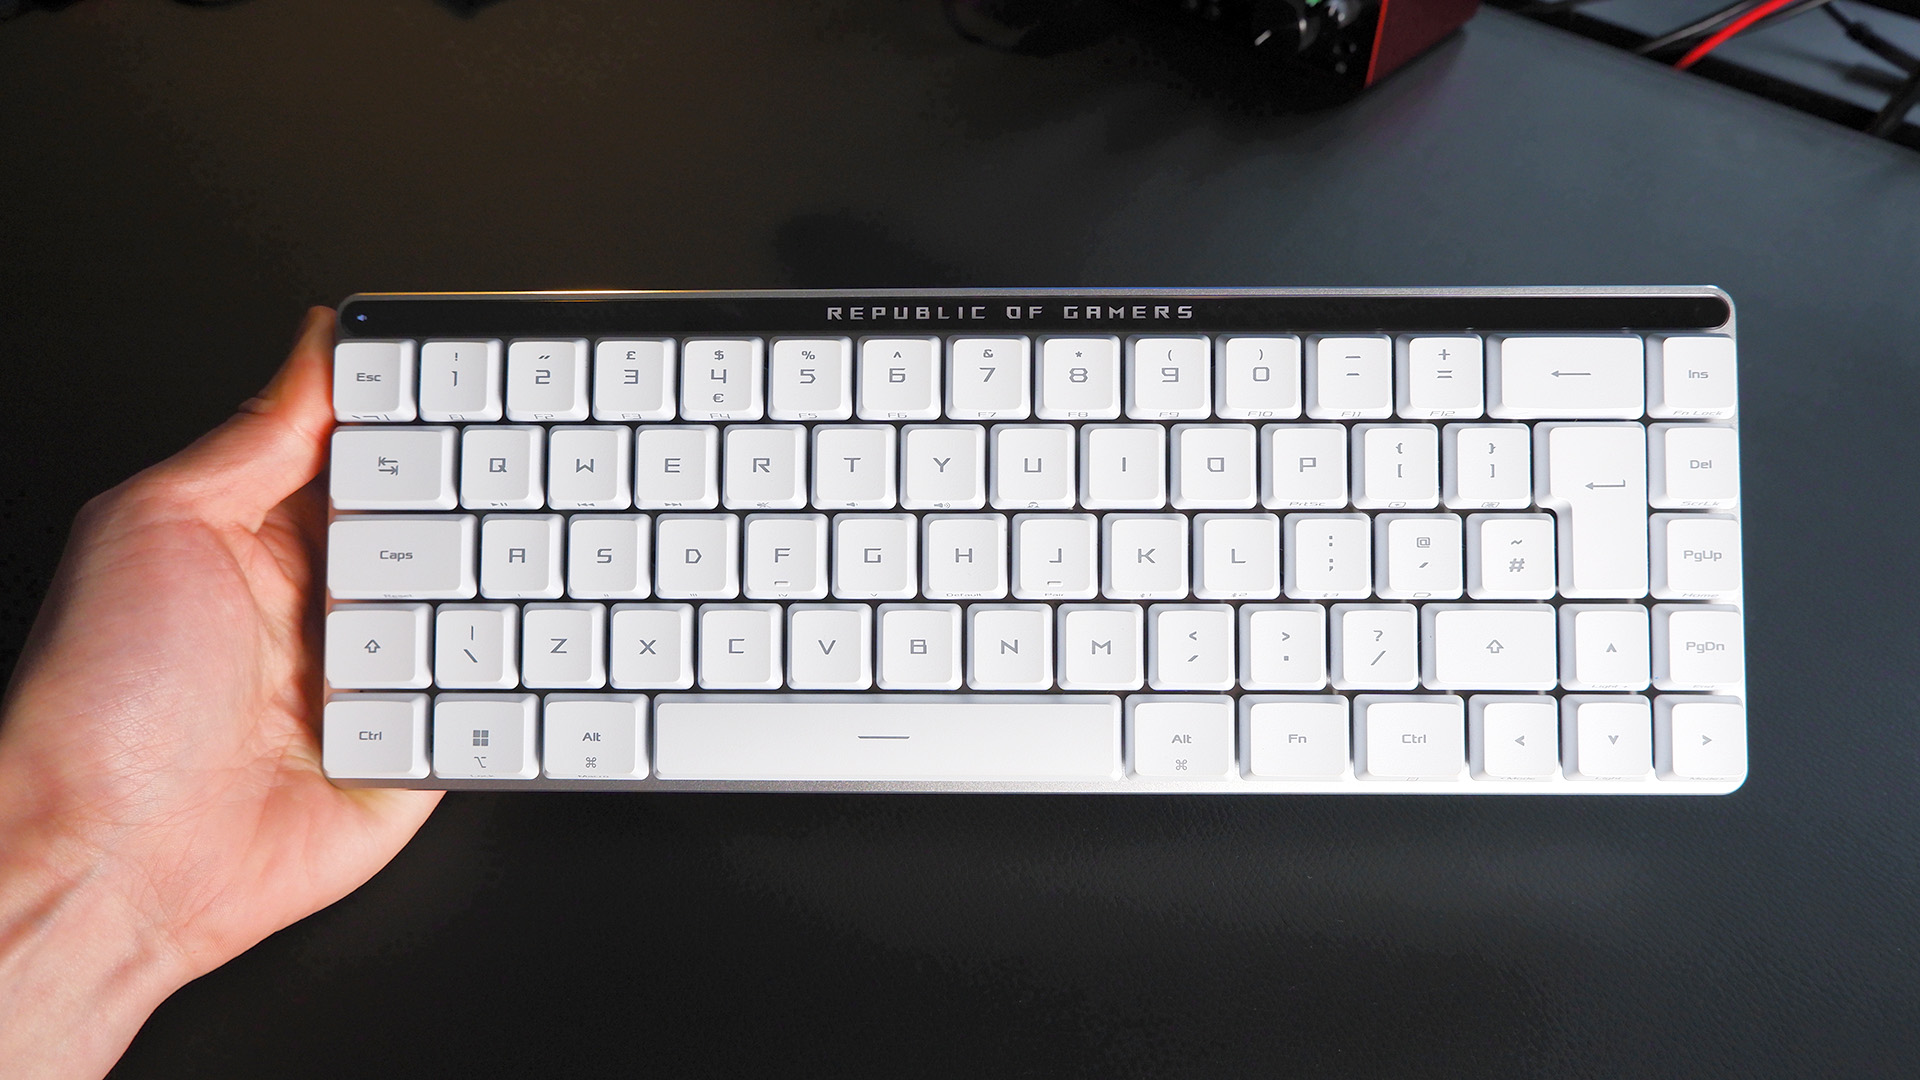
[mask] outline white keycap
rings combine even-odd
[[[635,506],[645,509],[712,509],[719,505],[719,428],[705,425],[667,426],[642,426],[637,429],[635,465]]]
[[[1194,696],[1160,697],[1132,696],[1126,702],[1129,761],[1133,775],[1161,779],[1222,780],[1234,773],[1234,700],[1228,697]]]
[[[755,424],[729,426],[724,431],[725,475],[724,505],[730,509],[795,509],[806,506],[809,474],[806,458],[808,430],[800,425]]]
[[[923,780],[992,781],[1019,780],[1100,781],[1121,776],[1120,701],[1114,697],[1056,698],[855,695],[789,695],[737,696],[726,701],[668,696],[655,699],[655,774],[664,779]]]
[[[1654,686],[1663,690],[1736,691],[1744,684],[1744,641],[1742,615],[1737,608],[1722,606],[1655,604],[1651,613],[1651,652]]]
[[[339,427],[332,434],[329,481],[331,502],[336,510],[449,510],[459,504],[454,483],[455,428],[449,427],[395,427],[382,425]]]
[[[1636,336],[1580,337],[1546,336],[1516,336],[1488,339],[1486,347],[1487,413],[1493,417],[1520,419],[1562,418],[1581,419],[1633,419],[1642,416],[1645,402],[1645,373],[1642,340]]]
[[[1734,428],[1717,425],[1689,424],[1656,424],[1649,426],[1648,497],[1651,505],[1664,508],[1732,508],[1739,500],[1738,436]]]
[[[774,420],[839,421],[851,419],[853,412],[852,342],[846,338],[800,339],[776,339],[772,344],[768,394],[768,416]]]
[[[1678,335],[1666,337],[1652,336],[1646,341],[1647,386],[1647,414],[1659,418],[1731,418],[1737,408],[1737,383],[1734,340],[1718,335]]]
[[[528,604],[522,610],[522,682],[529,688],[595,689],[607,684],[606,642],[607,608],[599,603],[576,604]]]
[[[822,690],[865,690],[873,684],[871,608],[866,605],[815,605],[799,604],[788,607],[788,684],[795,689]]]
[[[1249,605],[1239,608],[1239,674],[1241,686],[1250,690],[1320,690],[1327,686],[1326,612],[1320,605]]]
[[[596,343],[593,388],[593,417],[601,421],[650,422],[666,421],[674,418],[677,367],[675,342],[671,339],[607,339]]]
[[[662,515],[656,519],[655,595],[664,599],[730,599],[739,595],[739,518],[733,515]]]
[[[638,779],[648,776],[646,727],[647,701],[638,695],[592,695],[556,694],[547,696],[543,707],[542,775],[556,779]]]
[[[413,341],[341,341],[334,347],[333,402],[335,418],[340,423],[379,421],[396,422],[412,421],[416,416],[414,387],[415,369],[415,347]]]
[[[576,515],[570,518],[568,526],[568,596],[578,599],[643,599],[649,595],[651,584],[651,521],[644,515]]]
[[[1647,608],[1634,604],[1585,605],[1567,604],[1559,608],[1561,686],[1572,691],[1644,691],[1650,683],[1650,628]]]
[[[370,515],[338,517],[329,526],[327,553],[327,584],[333,599],[464,599],[474,597],[477,585],[475,572],[477,523],[473,515]]]
[[[559,515],[488,515],[481,520],[480,594],[490,599],[558,598],[564,593],[564,579],[562,535],[565,520]]]
[[[1018,598],[1032,600],[1092,599],[1097,593],[1099,584],[1098,537],[1099,523],[1092,515],[1016,515],[1011,522],[1011,594]]]
[[[941,340],[936,337],[912,338],[865,338],[859,345],[857,416],[867,420],[923,420],[939,418],[941,403]]]
[[[1370,419],[1391,417],[1394,403],[1393,340],[1383,336],[1309,337],[1305,377],[1306,415],[1321,419]]]
[[[614,606],[611,612],[609,650],[611,685],[619,689],[684,689],[692,686],[694,680],[693,663],[694,646],[693,609],[685,604],[624,604]]]
[[[1503,697],[1495,695],[1477,695],[1469,700],[1469,763],[1472,776],[1477,779],[1546,781],[1558,776],[1560,761],[1558,742],[1559,706],[1551,697]]]
[[[986,506],[986,429],[976,425],[909,425],[902,430],[902,478],[900,506],[909,509],[976,509]]]
[[[1409,698],[1362,695],[1353,698],[1353,744],[1355,775],[1364,780],[1457,780],[1462,772],[1466,758],[1464,702],[1455,696]]]
[[[1747,742],[1744,709],[1739,699],[1662,695],[1655,699],[1655,770],[1660,779],[1735,780],[1745,777],[1747,770]]]
[[[1650,580],[1652,596],[1664,599],[1725,599],[1739,594],[1742,583],[1739,521],[1731,516],[1696,514],[1653,514],[1650,520]]]
[[[433,708],[433,758],[435,775],[444,778],[505,779],[530,779],[540,774],[535,738],[539,700],[533,694],[453,694],[436,695]]]
[[[842,599],[909,599],[918,594],[920,564],[917,553],[919,523],[913,515],[842,515],[833,517],[833,596]]]
[[[1430,425],[1361,425],[1353,427],[1353,496],[1356,507],[1425,509],[1437,506],[1440,498],[1438,429]]]
[[[503,349],[500,340],[428,341],[420,347],[419,415],[421,419],[432,422],[487,422],[500,420],[503,415],[502,391]]]
[[[1467,592],[1474,599],[1489,600],[1551,599],[1555,594],[1555,522],[1547,515],[1469,514],[1466,532]]]
[[[1040,340],[1035,415],[1042,419],[1067,420],[1105,420],[1119,417],[1121,410],[1120,344],[1117,337],[1047,337]]]
[[[747,421],[760,419],[764,413],[763,390],[764,367],[763,342],[760,338],[726,339],[685,339],[681,348],[681,418],[690,421]]]
[[[621,426],[556,426],[550,430],[548,445],[548,506],[557,509],[623,510],[631,506],[634,487],[630,474],[633,443],[628,428]]]
[[[1137,690],[1144,684],[1143,611],[1138,605],[1068,605],[1058,607],[1057,659],[1057,680],[1061,690]]]
[[[1155,604],[1148,610],[1148,684],[1157,690],[1231,690],[1235,682],[1234,609],[1228,605]]]
[[[1195,595],[1203,599],[1275,599],[1281,594],[1280,519],[1272,514],[1202,514],[1193,518],[1193,586]]]
[[[1422,682],[1429,689],[1553,690],[1557,683],[1559,657],[1556,645],[1554,609],[1547,605],[1470,605],[1426,604],[1421,609],[1423,667]]]
[[[1138,336],[1129,339],[1127,345],[1126,413],[1132,420],[1196,419],[1209,417],[1212,405],[1210,341],[1205,337]]]
[[[1349,435],[1346,428],[1337,424],[1271,424],[1261,428],[1262,505],[1270,509],[1343,509],[1349,504],[1347,455]]]
[[[1421,515],[1382,514],[1374,519],[1375,582],[1378,595],[1388,599],[1458,599],[1463,590],[1463,530],[1461,517],[1449,514]]]
[[[1640,424],[1542,424],[1535,427],[1536,499],[1542,507],[1554,510],[1557,522],[1558,592],[1568,598],[1638,598],[1646,595],[1648,584],[1645,430]]]
[[[1482,343],[1477,336],[1436,337],[1401,337],[1396,340],[1396,403],[1399,416],[1409,419],[1439,419],[1480,416],[1483,410]]]
[[[1301,341],[1293,336],[1259,337],[1223,336],[1216,340],[1215,414],[1224,419],[1286,419],[1301,416]]]
[[[1342,780],[1348,775],[1349,761],[1348,701],[1343,697],[1273,698],[1243,696],[1239,702],[1247,777],[1261,779],[1312,780]]]
[[[1189,595],[1188,519],[1179,515],[1134,515],[1114,514],[1101,518],[1103,563],[1101,595],[1115,599],[1179,599]]]
[[[998,599],[1006,596],[1008,583],[1007,562],[1008,549],[1007,520],[1000,514],[974,514],[966,515],[929,515],[922,519],[922,594],[931,599]]]
[[[779,606],[770,604],[702,605],[698,613],[699,627],[700,687],[712,690],[778,689],[782,682],[784,650],[782,639],[784,614]]]
[[[1483,425],[1449,424],[1443,431],[1443,494],[1445,505],[1455,509],[1526,509],[1532,505],[1531,432],[1522,424],[1491,424]]]
[[[812,506],[821,509],[891,509],[897,504],[895,429],[890,425],[817,426],[813,430],[812,485]]]
[[[545,505],[545,428],[538,426],[489,425],[464,427],[461,434],[461,504],[464,508],[497,510],[538,509]]]
[[[1419,682],[1418,614],[1412,605],[1347,605],[1333,605],[1330,610],[1330,681],[1336,689],[1413,689]]]
[[[325,633],[326,679],[335,689],[423,689],[433,682],[428,663],[429,604],[358,604],[337,606],[326,616]]]
[[[1358,599],[1372,595],[1371,521],[1364,515],[1324,515],[1290,514],[1283,519],[1283,591],[1291,599]]]
[[[519,422],[576,422],[589,418],[588,344],[585,340],[513,341],[508,345],[505,413],[508,419]]]
[[[947,416],[953,420],[1023,419],[1030,415],[1030,340],[1024,336],[975,338],[956,337],[949,340],[947,348]]]
[[[1256,471],[1256,433],[1253,425],[1175,425],[1172,430],[1172,505],[1182,509],[1210,508],[1247,509],[1257,505],[1259,492]]]
[[[1167,504],[1166,428],[1160,425],[1087,425],[1081,429],[1080,478],[1080,502],[1088,509],[1159,509]]]
[[[1053,609],[1045,605],[1007,605],[977,604],[967,608],[967,683],[970,688],[984,690],[1051,690],[1054,684],[1053,661]]]
[[[511,604],[442,604],[435,613],[434,682],[443,689],[510,690],[519,686],[519,661],[518,606]]]
[[[1602,696],[1568,695],[1561,700],[1562,731],[1561,738],[1564,772],[1569,780],[1648,780],[1652,772],[1652,721],[1650,705],[1646,697],[1621,695]]]
[[[828,592],[828,522],[824,515],[750,514],[744,521],[744,592],[748,598],[776,600],[824,598]]]
[[[419,779],[429,775],[429,761],[427,752],[428,698],[426,694],[334,694],[323,710],[323,767],[328,776],[339,779]]]
[[[881,605],[877,610],[877,686],[884,690],[954,690],[962,684],[961,651],[962,642],[961,609],[956,605],[892,605]]]
[[[991,463],[990,503],[998,509],[1072,509],[1076,500],[1077,475],[1075,453],[1077,434],[1070,424],[999,424],[990,429]]]

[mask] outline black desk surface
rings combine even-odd
[[[181,992],[155,1015],[117,1076],[569,1075],[1692,1076],[1913,1075],[1920,1052],[1920,808],[1916,808],[1916,437],[1906,421],[1920,397],[1920,157],[1496,12],[1350,108],[1297,116],[1254,105],[1190,59],[1121,41],[1038,60],[960,43],[928,0],[507,1],[466,20],[427,0],[266,0],[210,12],[149,0],[93,0],[0,26],[0,383],[5,390],[0,559],[11,646],[79,501],[217,421],[267,377],[305,304],[368,289],[1165,284],[1715,283],[1741,305],[1753,775],[1736,796],[1709,799],[451,796],[407,852],[362,891]]]

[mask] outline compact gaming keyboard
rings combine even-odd
[[[1364,290],[1274,289],[360,295],[342,305],[335,353],[323,766],[343,785],[510,789],[1720,794],[1740,786],[1746,767],[1735,337],[1730,299],[1713,288]]]

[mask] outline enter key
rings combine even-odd
[[[1553,510],[1557,521],[1559,593],[1570,598],[1640,598],[1648,591],[1646,429],[1639,423],[1547,424],[1535,427],[1536,497],[1541,506]]]

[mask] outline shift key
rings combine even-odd
[[[476,596],[475,557],[476,518],[472,515],[358,515],[335,518],[330,527],[328,545],[328,588],[334,599],[464,599]]]

